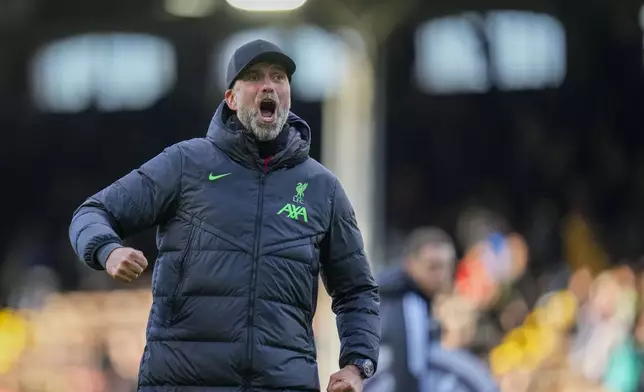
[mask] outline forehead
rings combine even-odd
[[[418,254],[419,258],[434,261],[439,261],[448,262],[452,261],[456,257],[455,252],[453,247],[449,244],[429,244],[423,246],[420,250]]]

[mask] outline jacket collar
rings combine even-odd
[[[249,168],[262,169],[267,166],[268,170],[283,166],[295,166],[308,158],[311,140],[311,131],[309,125],[295,114],[289,112],[285,128],[282,132],[287,134],[280,135],[281,145],[266,165],[261,157],[257,142],[234,117],[234,112],[229,109],[224,100],[219,106],[210,123],[207,136],[217,147],[223,151],[233,160]]]
[[[425,299],[428,303],[432,303],[432,298],[424,293],[404,269],[401,265],[389,269],[382,274],[381,279],[379,279],[380,293],[382,297],[401,297],[410,292],[414,293]]]

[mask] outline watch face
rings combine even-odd
[[[368,378],[373,376],[374,372],[374,366],[372,361],[370,360],[365,360],[363,364],[363,369],[364,375]]]

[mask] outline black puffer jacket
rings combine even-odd
[[[242,391],[318,391],[320,387],[312,325],[315,310],[318,278],[320,273],[332,299],[341,341],[340,367],[354,356],[377,360],[380,334],[378,287],[372,277],[352,207],[336,177],[308,155],[311,137],[308,125],[295,115],[289,114],[286,147],[269,159],[261,160],[255,144],[246,134],[227,121],[230,114],[222,103],[212,121],[206,138],[194,139],[178,143],[90,198],[75,212],[70,229],[70,240],[80,258],[95,269],[103,269],[108,254],[121,244],[120,240],[158,224],[157,242],[159,253],[153,277],[153,302],[147,329],[147,343],[140,368],[139,391],[237,392]]]

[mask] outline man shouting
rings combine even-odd
[[[316,308],[319,274],[331,296],[341,342],[340,371],[331,376],[327,392],[361,392],[363,381],[374,373],[378,356],[380,331],[378,287],[372,276],[351,204],[336,176],[308,155],[312,133],[306,122],[289,111],[291,103],[290,80],[297,66],[277,45],[259,40],[240,46],[230,60],[227,75],[228,89],[211,122],[206,137],[179,142],[85,201],[75,212],[70,226],[70,239],[76,253],[88,265],[126,283],[136,279],[149,265],[142,252],[122,246],[122,240],[156,225],[159,254],[153,275],[153,301],[146,334],[147,342],[140,367],[138,386],[139,392],[287,392],[320,390],[312,323]]]

